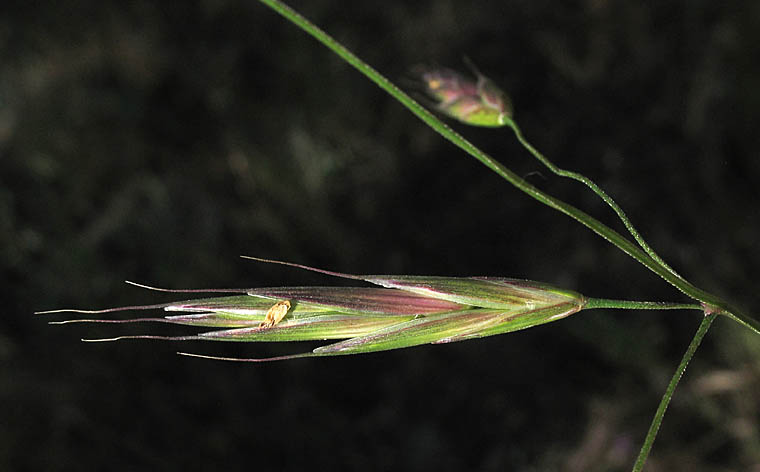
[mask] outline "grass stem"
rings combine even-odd
[[[688,347],[676,371],[670,381],[657,409],[649,429],[642,447],[632,470],[634,472],[640,472],[643,468],[652,448],[664,416],[676,388],[686,369],[689,362],[693,356],[716,316],[715,314],[708,314],[703,319],[696,333]]]

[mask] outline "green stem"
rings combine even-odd
[[[724,314],[752,329],[760,335],[760,322],[739,311],[718,297],[698,288],[665,267],[636,245],[596,219],[569,204],[557,199],[533,186],[490,156],[482,151],[449,127],[370,66],[353,54],[341,44],[297,12],[278,0],[259,0],[312,36],[358,70],[377,85],[406,107],[420,119],[442,136],[475,158],[516,187],[533,198],[550,207],[573,218],[605,239],[693,299],[701,301],[709,307],[709,311]]]
[[[633,310],[637,309],[650,310],[669,310],[682,309],[703,311],[704,307],[699,304],[680,303],[668,302],[646,301],[616,300],[612,299],[588,298],[583,309],[599,309],[603,308],[620,309],[628,309]]]
[[[518,140],[531,154],[551,171],[557,175],[575,180],[584,184],[600,197],[606,204],[612,208],[624,225],[640,246],[650,257],[677,277],[681,278],[648,244],[636,229],[620,206],[602,189],[597,184],[587,177],[582,174],[560,168],[547,158],[525,139],[520,129],[515,121],[510,118],[507,118],[506,124],[513,130]]]
[[[663,396],[653,419],[642,447],[633,468],[633,472],[640,472],[643,468],[648,457],[660,427],[665,413],[672,398],[674,392],[690,361],[708,330],[717,315],[711,314],[704,317],[695,335],[687,349]]]

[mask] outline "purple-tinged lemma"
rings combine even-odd
[[[585,308],[586,299],[578,293],[527,280],[486,277],[461,277],[354,275],[323,270],[297,264],[256,259],[262,261],[279,263],[341,277],[369,282],[376,287],[288,287],[218,290],[168,290],[182,293],[215,292],[229,294],[224,296],[144,306],[124,307],[101,310],[55,310],[55,312],[106,313],[128,310],[162,309],[176,314],[161,317],[118,320],[98,319],[83,319],[53,322],[59,324],[83,322],[122,323],[150,321],[197,326],[223,328],[194,335],[169,337],[148,335],[127,336],[89,341],[105,341],[125,339],[202,340],[250,342],[273,341],[297,341],[343,339],[339,342],[316,348],[311,352],[265,359],[236,359],[186,354],[194,356],[254,362],[308,357],[344,355],[396,349],[430,343],[436,344],[479,338],[523,329],[564,318]]]
[[[443,68],[422,70],[420,75],[426,87],[427,92],[436,102],[435,106],[441,112],[466,124],[487,127],[501,127],[507,125],[512,115],[512,109],[509,97],[489,79],[482,75],[470,64],[476,76],[476,82],[457,72]]]

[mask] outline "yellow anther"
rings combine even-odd
[[[284,300],[286,301],[280,301],[270,307],[266,314],[265,319],[259,326],[269,328],[274,326],[280,322],[285,316],[291,307],[290,301]]]

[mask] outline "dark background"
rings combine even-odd
[[[4,2],[0,10],[0,265],[4,296],[0,344],[0,470],[443,470],[600,471],[629,470],[666,384],[700,321],[696,312],[589,311],[555,324],[483,340],[357,356],[250,365],[179,358],[176,350],[257,358],[307,350],[316,345],[127,342],[92,345],[79,338],[145,332],[182,333],[194,330],[162,326],[50,326],[32,311],[72,306],[89,308],[168,301],[173,298],[123,285],[125,279],[175,288],[342,283],[323,276],[239,259],[245,253],[355,273],[512,276],[540,280],[599,297],[682,301],[680,293],[578,224],[528,198],[431,131],[397,103],[315,41],[256,1],[211,0],[192,2]],[[512,95],[518,122],[530,140],[561,166],[586,173],[614,196],[654,247],[691,281],[758,314],[760,199],[756,191],[760,172],[760,2],[486,1],[343,2],[295,1],[294,6],[404,88],[415,91],[413,66],[431,64],[463,69],[464,54]],[[757,337],[726,319],[718,319],[692,363],[666,417],[647,470],[760,471],[760,348]],[[454,127],[538,186],[620,228],[610,210],[581,185],[551,176],[518,145],[508,131]]]

